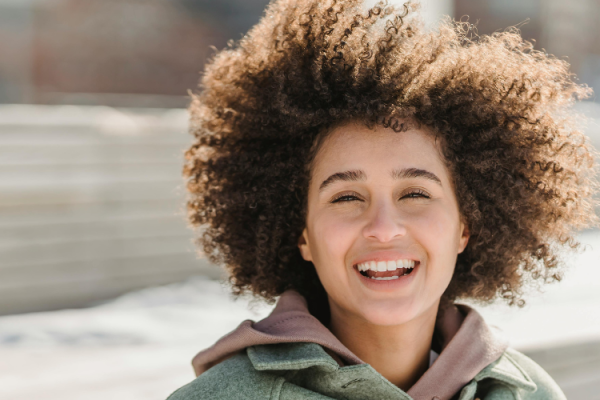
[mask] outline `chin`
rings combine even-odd
[[[360,308],[360,314],[371,324],[383,326],[391,326],[404,324],[414,319],[424,312],[425,307],[417,302],[408,302],[404,300],[399,300],[395,301],[391,300],[379,301],[373,300],[362,304]]]

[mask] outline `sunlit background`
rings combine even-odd
[[[193,379],[190,359],[245,318],[258,319],[267,314],[270,307],[244,300],[233,302],[221,284],[222,273],[196,253],[184,213],[185,190],[181,176],[183,151],[190,142],[187,127],[188,90],[195,90],[205,59],[232,39],[238,39],[260,19],[268,0],[0,0],[0,399],[43,400],[101,399],[164,400],[173,390]],[[533,293],[528,307],[516,311],[500,305],[480,309],[490,322],[503,328],[515,347],[524,351],[547,369],[571,399],[600,400],[600,232],[588,231],[580,236],[589,251],[572,259],[566,279],[543,294]],[[526,39],[536,42],[534,47],[568,60],[580,81],[600,91],[600,2],[596,0],[425,0],[421,11],[430,30],[445,15],[477,24],[480,35],[517,25]],[[588,118],[585,132],[600,150],[600,94],[577,106]]]

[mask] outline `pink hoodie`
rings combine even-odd
[[[430,398],[436,395],[445,398],[450,398],[477,375],[486,366],[499,358],[509,345],[506,340],[493,334],[478,312],[464,304],[446,310],[439,320],[437,327],[442,339],[442,350],[438,358],[416,383],[406,392],[415,399]],[[282,294],[275,308],[268,317],[256,323],[250,320],[244,321],[233,331],[223,337],[212,346],[196,355],[191,363],[197,376],[219,363],[248,347],[258,345],[297,342],[311,342],[319,344],[335,358],[339,357],[346,366],[365,363],[343,345],[320,321],[309,313],[306,301],[297,291],[289,290]]]

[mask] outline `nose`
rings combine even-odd
[[[398,212],[391,204],[382,203],[382,204],[373,205],[373,208],[368,215],[369,220],[363,229],[363,234],[366,239],[375,239],[381,242],[388,242],[392,240],[406,235],[407,230],[401,215]]]

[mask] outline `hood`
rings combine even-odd
[[[407,393],[415,399],[430,399],[435,395],[450,398],[477,375],[484,367],[501,357],[508,345],[507,341],[501,336],[493,332],[477,311],[465,305],[456,305],[444,311],[436,325],[436,332],[441,342],[441,352],[433,364],[411,388]],[[310,342],[319,344],[341,365],[351,365],[365,363],[343,345],[320,321],[309,313],[306,301],[297,291],[289,290],[281,295],[272,313],[264,319],[258,322],[247,320],[241,323],[235,330],[221,338],[212,346],[196,355],[192,362],[197,377],[210,368],[250,346],[281,343]]]

